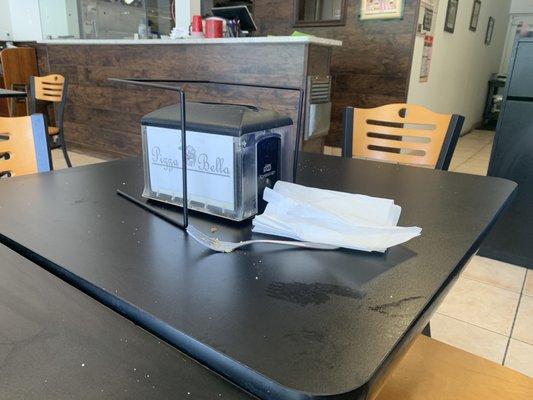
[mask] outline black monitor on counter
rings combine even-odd
[[[212,12],[213,16],[219,17],[228,20],[238,20],[240,25],[240,31],[252,32],[257,30],[257,27],[255,23],[248,7],[244,5],[239,6],[216,7],[212,8]]]

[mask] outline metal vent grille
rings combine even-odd
[[[310,97],[310,103],[320,103],[329,102],[331,98],[331,77],[327,76],[327,77],[309,77]]]

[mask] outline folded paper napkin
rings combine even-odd
[[[173,39],[181,39],[190,37],[188,28],[185,28],[175,27],[171,30],[170,34],[170,38]]]
[[[401,213],[401,207],[394,204],[393,200],[307,187],[279,180],[272,189],[266,188],[263,197],[268,203],[264,213],[253,218],[253,232],[292,238],[297,240],[328,244],[358,250],[384,252],[390,247],[400,244],[420,235],[421,227],[398,227],[397,223]]]

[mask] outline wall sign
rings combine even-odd
[[[191,131],[187,131],[187,160],[188,196],[190,200],[227,209],[234,209],[235,204],[234,193],[234,150],[233,137]],[[153,192],[165,194],[179,199],[182,195],[181,131],[172,129],[150,126],[146,126],[146,133],[149,168],[150,187]]]
[[[361,0],[360,20],[375,19],[389,19],[402,18],[404,5],[404,0]]]
[[[424,36],[427,34],[432,35],[434,34],[435,24],[437,17],[438,4],[438,0],[421,0],[420,5],[417,28],[417,34]]]
[[[459,4],[459,0],[448,0],[447,10],[445,20],[444,31],[451,33],[453,33],[455,28],[456,20]]]
[[[424,45],[422,57],[421,67],[419,81],[422,82],[426,82],[428,81],[431,62],[432,54],[433,41],[434,37],[430,35],[426,35],[424,39]]]
[[[474,32],[477,30],[478,21],[481,7],[481,0],[475,0],[473,5],[471,17],[470,22],[469,29]]]
[[[485,43],[486,45],[490,45],[492,40],[493,31],[494,29],[495,20],[493,17],[489,17],[489,19],[486,33],[485,38]]]

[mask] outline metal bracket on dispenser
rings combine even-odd
[[[186,151],[186,98],[184,90],[180,87],[145,81],[141,80],[129,79],[108,78],[110,81],[136,85],[172,91],[180,93],[181,130],[181,135],[182,177],[182,184],[183,214],[182,225],[176,222],[171,220],[162,213],[156,208],[142,202],[127,194],[120,190],[117,190],[117,194],[156,215],[162,218],[176,226],[185,229],[188,227],[188,197],[187,174]]]

